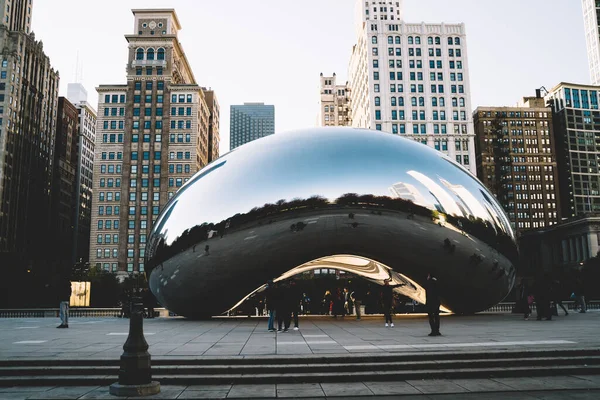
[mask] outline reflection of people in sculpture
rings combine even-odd
[[[430,272],[427,277],[426,290],[426,305],[428,313],[431,330],[430,336],[441,336],[440,330],[440,321],[439,310],[440,306],[439,291],[438,287],[437,280]]]
[[[395,327],[392,320],[393,304],[393,288],[403,286],[403,284],[390,285],[391,278],[384,281],[384,285],[382,289],[382,296],[381,298],[382,302],[382,306],[385,318],[385,326]]]
[[[207,256],[209,255],[209,245],[206,245],[205,247],[205,251],[204,255]]]

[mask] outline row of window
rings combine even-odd
[[[144,202],[149,200],[149,193],[146,191],[142,191],[140,197],[140,201]],[[133,191],[129,193],[129,201],[133,202],[137,201],[137,192]],[[153,192],[152,200],[155,202],[160,201],[160,192]],[[130,220],[130,224],[131,226],[131,222]]]
[[[103,249],[98,247],[97,252],[97,256],[95,256],[99,259],[106,258],[117,258],[118,256],[118,249],[116,248],[111,248],[113,249],[107,248]],[[109,264],[104,264],[107,265]]]
[[[164,102],[164,96],[162,95],[156,95],[156,103],[160,103],[159,104]],[[141,95],[134,95],[134,103],[137,104],[141,103],[141,99],[142,99]],[[145,95],[144,97],[145,103],[152,103],[152,95]]]
[[[134,258],[135,256],[134,252],[136,250],[131,248],[127,250],[127,257],[130,258]],[[138,253],[138,257],[142,258],[145,257],[145,247],[143,247],[139,249]]]
[[[405,110],[391,110],[391,120],[405,120]],[[426,120],[426,115],[425,111],[412,110],[412,120],[416,121],[419,120],[423,121]],[[432,118],[435,122],[439,120],[444,121],[446,120],[446,111],[432,111]],[[452,120],[457,121],[467,121],[467,115],[465,111],[460,111],[460,115],[458,111],[454,111]],[[381,110],[375,110],[375,120],[378,121],[382,119],[381,114]]]
[[[137,80],[134,84],[134,90],[139,91],[141,90],[142,86],[142,82]],[[164,86],[165,82],[161,80],[160,80],[158,81],[157,82],[157,90],[162,91],[160,90],[164,90]],[[152,90],[153,86],[153,81],[146,81],[145,85],[145,89],[148,90]]]
[[[143,188],[147,188],[149,187],[150,179],[148,178],[142,178],[141,180],[140,178],[141,187]],[[152,181],[152,187],[157,188],[161,187],[160,186],[160,178],[153,178]],[[135,179],[130,179],[130,187],[134,188],[138,187],[138,179],[134,178]]]
[[[431,97],[431,103],[432,107],[445,107],[445,97]],[[411,97],[411,105],[417,107],[415,106],[425,107],[425,97]],[[396,97],[391,96],[390,99],[391,106],[403,106],[405,105],[403,96]],[[465,107],[465,99],[461,97],[462,98],[452,98],[451,103],[453,107]],[[381,106],[381,99],[378,95],[374,99],[375,106]]]
[[[391,124],[392,129],[392,133],[397,134],[406,134],[406,124]],[[427,124],[413,124],[413,134],[427,134]],[[447,124],[433,124],[433,134],[447,134]],[[467,134],[467,125],[460,125],[460,127],[457,123],[454,127],[454,134]],[[376,130],[382,130],[382,124],[376,124]]]
[[[114,235],[108,234],[98,234],[97,237],[97,244],[118,244],[118,240],[119,236],[118,234],[112,234]]]
[[[407,40],[408,44],[412,44],[421,45],[421,36],[408,36]],[[387,36],[387,44],[401,44],[401,36]],[[441,45],[441,37],[433,37],[431,36],[427,38],[427,43],[430,45]],[[447,40],[448,45],[455,45],[459,46],[461,43],[461,39],[458,37],[448,37]],[[377,36],[372,36],[372,43],[377,45]]]
[[[146,74],[147,76],[151,76],[153,72],[153,68],[152,66],[148,66],[147,68],[146,66]],[[157,67],[156,69],[156,73],[158,76],[162,76],[163,74],[163,68],[161,67]],[[143,69],[141,68],[136,68],[136,76],[141,76],[143,72]]]
[[[144,51],[144,49],[142,48],[137,48],[136,51],[136,60],[155,60],[155,56],[157,61],[158,60],[165,60],[165,49],[163,48],[159,48],[156,52],[154,48],[149,48]]]
[[[107,107],[105,107],[104,112],[104,116],[124,116],[125,114],[125,108],[123,107],[118,108],[116,107],[111,108]]]
[[[410,84],[410,93],[423,93],[425,92],[423,84]],[[430,87],[430,92],[433,94],[444,94],[444,85],[436,85],[432,84]],[[404,92],[404,84],[390,84],[390,93],[400,92],[400,93]],[[464,85],[451,85],[451,93],[456,94],[465,94]],[[379,93],[381,91],[380,84],[374,84],[373,89],[375,93]]]
[[[122,169],[122,164],[101,164],[100,169],[101,174],[103,174],[107,173],[111,174],[115,173],[120,174]]]
[[[107,202],[114,201],[120,201],[121,196],[121,192],[99,192],[98,195],[98,199],[100,202],[109,201]]]
[[[147,206],[140,206],[140,215],[148,215],[149,207]],[[160,212],[160,207],[158,206],[153,206],[151,207],[152,215],[158,215]],[[129,209],[129,215],[136,215],[137,211],[137,206],[130,206]],[[133,243],[131,242],[127,241],[129,242],[127,243]]]
[[[126,101],[126,96],[123,94],[119,95],[115,94],[114,95],[110,95],[106,94],[104,98],[104,103],[125,103]]]
[[[109,216],[113,215],[118,216],[120,213],[120,206],[99,206],[98,209],[98,215],[101,216],[105,215]]]
[[[118,160],[122,160],[122,152],[102,152],[101,155],[101,159],[104,160],[113,160],[117,159]]]
[[[118,230],[119,228],[119,221],[118,219],[112,220],[104,220],[100,219],[99,221],[98,219],[98,229],[101,230],[105,229],[106,230],[112,230],[110,229]]]

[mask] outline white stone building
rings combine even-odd
[[[353,48],[349,69],[349,80],[352,126],[379,130],[405,136],[437,149],[463,165],[475,175],[474,131],[471,110],[470,88],[465,28],[464,24],[409,24],[402,20],[401,1],[366,1],[356,0],[357,43]]]
[[[582,3],[586,41],[589,66],[591,81],[593,85],[600,85],[600,27],[599,23],[600,13],[600,2],[593,0],[582,0]]]
[[[341,84],[337,84],[337,77],[335,73],[331,76],[324,76],[321,72],[320,77],[319,93],[320,97],[317,125],[320,126],[351,126],[350,113],[350,108],[349,91],[347,83]]]

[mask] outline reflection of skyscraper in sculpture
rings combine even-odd
[[[450,215],[463,216],[461,209],[454,199],[443,188],[428,177],[417,171],[408,171],[407,173],[417,180],[427,188],[432,196],[439,202],[440,211],[446,214]]]
[[[482,207],[480,203],[464,186],[460,185],[455,185],[445,180],[440,178],[440,180],[444,186],[445,186],[456,195],[461,202],[467,213],[477,218],[485,220],[489,219],[489,215],[487,211]]]
[[[398,182],[394,184],[389,188],[392,198],[399,198],[413,202],[416,205],[427,207],[431,207],[431,202],[427,202],[415,186],[407,183],[402,182]]]

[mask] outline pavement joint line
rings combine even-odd
[[[47,342],[49,340],[24,340],[26,341],[21,341],[13,342],[13,344],[39,344]]]

